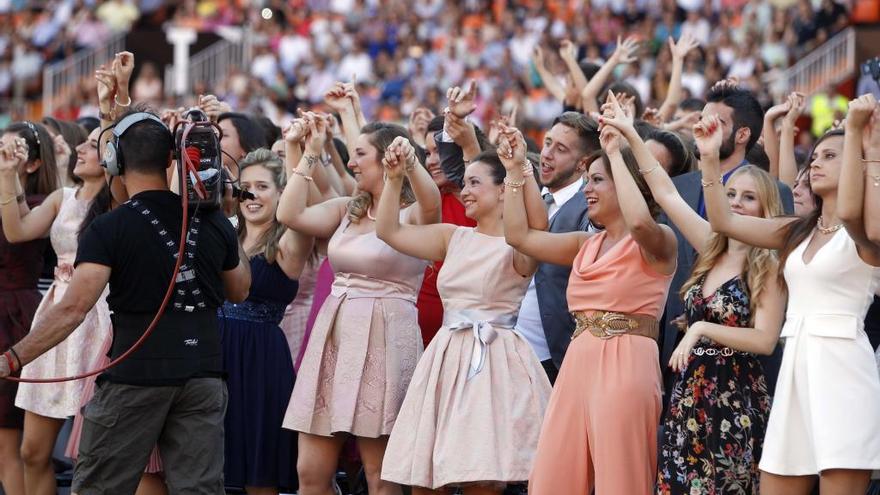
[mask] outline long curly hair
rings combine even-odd
[[[778,259],[774,250],[753,247],[749,249],[740,275],[744,276],[746,289],[750,302],[750,321],[753,321],[756,309],[768,277],[778,265]],[[762,218],[773,218],[784,214],[781,198],[776,182],[768,173],[754,165],[747,165],[737,170],[729,179],[728,184],[740,175],[750,175],[755,182],[757,195],[762,206]],[[715,265],[719,258],[726,253],[729,243],[728,237],[718,233],[712,233],[702,253],[698,256],[690,276],[682,286],[680,294],[683,299],[690,289],[702,280]]]
[[[367,124],[361,129],[361,133],[367,136],[368,142],[377,149],[375,160],[379,165],[386,148],[398,137],[405,137],[414,147],[416,146],[406,129],[399,125],[381,122]],[[347,205],[347,215],[350,223],[357,223],[366,216],[374,201],[372,194],[366,191],[357,190]],[[400,199],[403,205],[408,206],[416,202],[415,196],[408,178],[404,178]]]
[[[280,192],[286,185],[286,173],[282,159],[276,154],[265,148],[259,148],[248,153],[239,164],[240,174],[249,167],[261,166],[267,169],[271,174],[274,183]],[[288,228],[273,218],[273,226],[262,234],[255,246],[246,252],[248,258],[262,254],[270,264],[275,262],[278,254],[280,239]],[[237,213],[239,229],[239,240],[243,242],[247,235],[247,225],[240,208]]]

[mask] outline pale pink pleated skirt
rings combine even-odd
[[[533,464],[543,416],[551,393],[551,387],[546,374],[528,342],[508,328],[498,328],[496,338],[488,345],[483,368],[468,380],[475,340],[470,329],[452,332],[442,327],[429,345],[416,370],[388,444],[383,462],[382,479],[402,484],[431,488],[472,483],[515,482],[527,480]]]
[[[283,424],[284,428],[316,435],[329,436],[338,433],[350,433],[356,436],[375,438],[390,434],[423,347],[414,303],[405,299],[364,297],[351,299],[330,295],[323,304],[310,336]]]

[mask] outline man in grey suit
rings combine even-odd
[[[745,156],[757,142],[763,127],[763,110],[752,93],[723,81],[715,85],[707,95],[707,102],[702,112],[703,116],[718,115],[725,135],[720,152],[722,179],[723,183],[739,168],[747,164]],[[690,275],[696,258],[696,253],[673,223],[669,222],[678,239],[678,266],[671,285],[666,306],[666,321],[661,338],[661,365],[664,370],[664,380],[667,400],[674,376],[667,364],[680,338],[680,333],[671,321],[684,313],[684,305],[679,293],[683,284]],[[706,214],[702,186],[702,176],[699,170],[672,178],[681,197],[705,218]],[[781,353],[778,348],[774,355],[761,358],[772,394],[778,371]],[[792,193],[788,186],[778,183],[784,210],[788,215],[793,212]]]
[[[549,232],[568,232],[587,229],[589,225],[586,200],[581,191],[583,187],[582,177],[592,155],[600,149],[598,125],[592,118],[576,112],[565,112],[557,118],[545,136],[538,171],[544,200],[548,208]],[[530,343],[547,372],[550,382],[554,382],[574,329],[574,323],[567,308],[566,291],[571,267],[545,263],[541,263],[524,297],[515,329]]]

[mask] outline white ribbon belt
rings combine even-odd
[[[495,327],[513,329],[517,319],[517,315],[499,315],[477,310],[451,310],[444,313],[443,326],[452,332],[471,329],[474,337],[474,344],[468,376],[468,381],[481,371],[484,365],[489,344],[498,336]]]

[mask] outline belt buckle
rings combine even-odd
[[[637,328],[637,323],[630,318],[622,314],[611,312],[596,313],[589,323],[591,328],[597,331],[590,332],[597,337],[604,339],[608,339],[625,334],[631,330]]]

